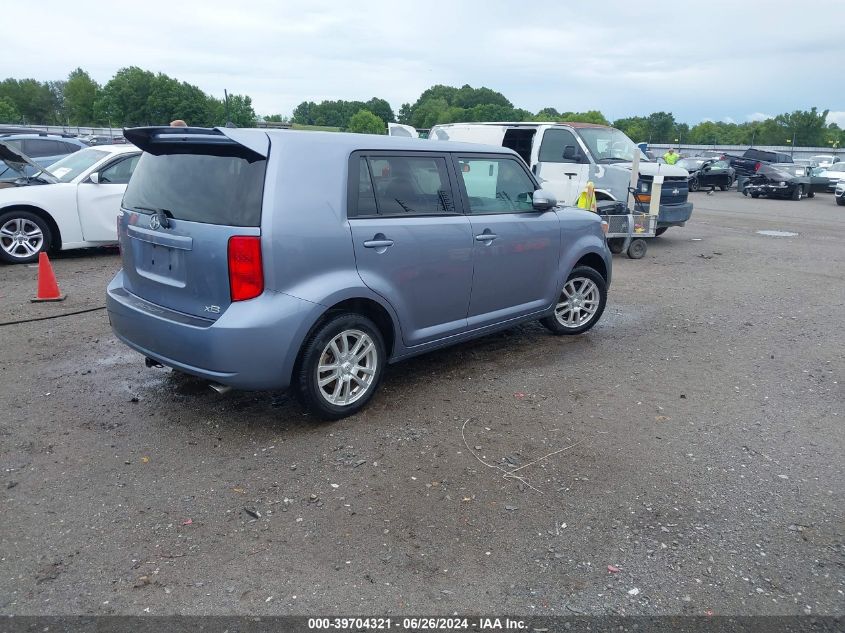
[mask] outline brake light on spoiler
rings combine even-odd
[[[260,295],[264,289],[263,268],[261,255],[260,236],[231,236],[228,242],[228,263],[231,301],[234,302],[252,299]]]

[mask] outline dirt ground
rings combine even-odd
[[[104,310],[0,327],[0,612],[7,614],[375,614],[379,613],[650,614],[842,614],[845,610],[845,448],[843,375],[845,340],[845,211],[826,194],[801,202],[746,199],[734,191],[693,194],[694,220],[652,241],[644,260],[616,257],[608,309],[598,327],[581,337],[556,338],[534,323],[392,367],[375,401],[361,414],[335,423],[317,423],[279,393],[214,393],[199,381],[144,367],[143,358],[113,339]],[[0,266],[0,324],[103,306],[104,287],[120,264],[115,251],[66,253],[54,261],[66,303],[30,305],[37,275],[34,266]],[[784,238],[759,235],[759,229],[798,233]],[[526,481],[502,476],[517,465]]]

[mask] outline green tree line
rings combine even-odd
[[[71,72],[65,80],[41,82],[33,79],[8,78],[0,82],[0,122],[51,125],[92,126],[131,126],[169,123],[173,119],[183,119],[192,125],[203,126],[224,125],[228,119],[240,127],[254,126],[256,117],[250,97],[246,95],[229,95],[227,120],[225,101],[205,93],[198,87],[172,78],[162,73],[155,73],[132,66],[118,70],[108,82],[101,86],[83,69],[78,68]]]
[[[845,143],[845,132],[835,124],[826,124],[827,110],[799,110],[760,121],[740,123],[704,121],[693,126],[677,121],[670,111],[609,120],[598,110],[576,112],[546,107],[535,113],[515,106],[501,93],[486,87],[434,85],[423,92],[414,103],[403,103],[396,114],[385,99],[374,97],[368,101],[327,100],[322,102],[304,101],[295,108],[291,118],[278,114],[267,116],[267,121],[286,121],[305,126],[321,126],[366,133],[384,133],[386,123],[396,121],[424,129],[440,123],[479,121],[574,121],[610,125],[620,129],[637,142],[682,144],[781,145],[842,147]],[[178,117],[198,126],[222,125],[227,121],[225,101],[204,92],[197,86],[157,73],[132,66],[118,70],[105,85],[100,85],[83,69],[77,68],[63,80],[40,82],[36,80],[7,78],[0,83],[0,122],[114,127],[166,123]],[[248,95],[230,95],[228,120],[239,126],[253,126],[257,118]]]

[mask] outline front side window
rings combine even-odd
[[[539,162],[558,163],[584,163],[588,162],[586,158],[583,154],[575,137],[570,131],[563,129],[553,129],[546,130],[543,136],[539,152]]]
[[[453,213],[454,209],[445,158],[422,156],[417,157],[403,156],[374,156],[360,158],[358,202],[358,215],[369,215],[373,213],[373,196],[375,200],[375,211],[380,215],[423,215]]]
[[[127,184],[129,181],[141,155],[140,154],[123,159],[111,165],[100,172],[100,182],[104,184]]]
[[[467,194],[470,213],[475,214],[509,213],[534,211],[532,198],[535,187],[534,183],[519,163],[510,159],[486,158],[459,158],[459,166]]]
[[[725,161],[723,161],[719,160],[721,161],[716,161],[710,166],[714,169],[728,169],[729,167],[728,163]]]

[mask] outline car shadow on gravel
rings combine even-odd
[[[369,418],[407,406],[408,394],[425,398],[425,394],[439,394],[452,383],[459,382],[474,385],[472,381],[492,371],[498,374],[517,373],[530,368],[541,368],[559,363],[562,350],[570,346],[591,348],[594,344],[589,334],[576,337],[557,337],[550,334],[538,323],[528,323],[458,345],[428,353],[390,366],[374,399],[363,411],[349,418],[355,424],[359,418]],[[132,389],[147,407],[158,410],[152,417],[168,425],[198,431],[207,428],[208,420],[216,420],[218,424],[261,433],[293,432],[325,427],[338,423],[320,420],[303,409],[291,391],[231,391],[221,394],[214,392],[207,381],[181,372],[158,368],[145,371],[159,374],[147,374],[143,380],[135,383]],[[190,415],[179,413],[190,409]]]

